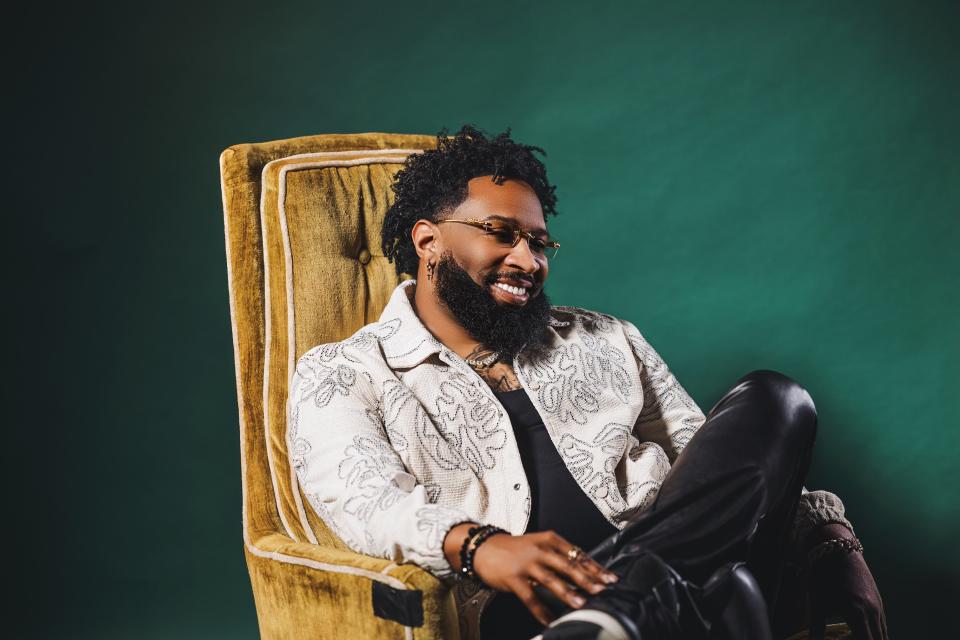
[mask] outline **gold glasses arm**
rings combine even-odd
[[[490,230],[494,226],[488,221],[474,218],[462,219],[454,219],[447,218],[434,221],[438,224],[445,222],[454,222],[468,225],[486,230]],[[526,237],[529,241],[538,240],[540,239],[529,232],[516,228],[514,246],[518,243],[521,236]],[[551,240],[544,243],[547,246],[558,250],[561,243]]]
[[[436,224],[447,222],[452,222],[464,224],[483,229],[487,229],[491,226],[488,222],[475,219],[469,219],[462,220],[458,219],[440,219],[435,221]]]

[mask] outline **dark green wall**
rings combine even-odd
[[[61,11],[45,4],[6,26],[8,134],[8,278],[14,297],[8,402],[13,498],[6,525],[18,594],[14,627],[22,637],[256,637],[255,613],[241,553],[239,447],[217,157],[228,145],[310,134],[378,131],[428,133],[470,121],[494,133],[511,126],[516,140],[544,147],[561,214],[550,224],[565,245],[550,273],[553,300],[614,313],[635,322],[705,411],[737,377],[756,367],[781,370],[808,387],[821,413],[818,446],[808,487],[832,489],[844,499],[885,598],[893,637],[918,639],[950,617],[960,581],[958,486],[958,213],[960,209],[960,11],[956,2],[544,3],[322,3],[87,4]]]

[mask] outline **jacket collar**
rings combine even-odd
[[[416,279],[408,279],[396,286],[379,318],[381,339],[386,360],[391,368],[409,368],[421,362],[431,355],[436,354],[447,348],[431,334],[414,311],[412,301],[415,291]]]
[[[434,354],[441,354],[441,358],[445,361],[458,357],[431,334],[418,317],[412,303],[416,285],[416,279],[408,279],[396,286],[379,319],[379,330],[385,358],[388,364],[392,369],[412,367]],[[551,317],[550,322],[551,327],[562,327],[571,323]]]

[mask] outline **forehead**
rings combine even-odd
[[[515,222],[526,230],[546,232],[546,227],[541,205],[535,191],[523,180],[506,179],[501,185],[494,183],[489,175],[474,178],[468,181],[468,195],[465,201],[453,211],[459,219],[469,217],[498,219]]]

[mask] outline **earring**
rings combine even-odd
[[[434,263],[430,262],[429,261],[426,267],[428,280],[432,281],[433,277],[433,272],[435,267]]]

